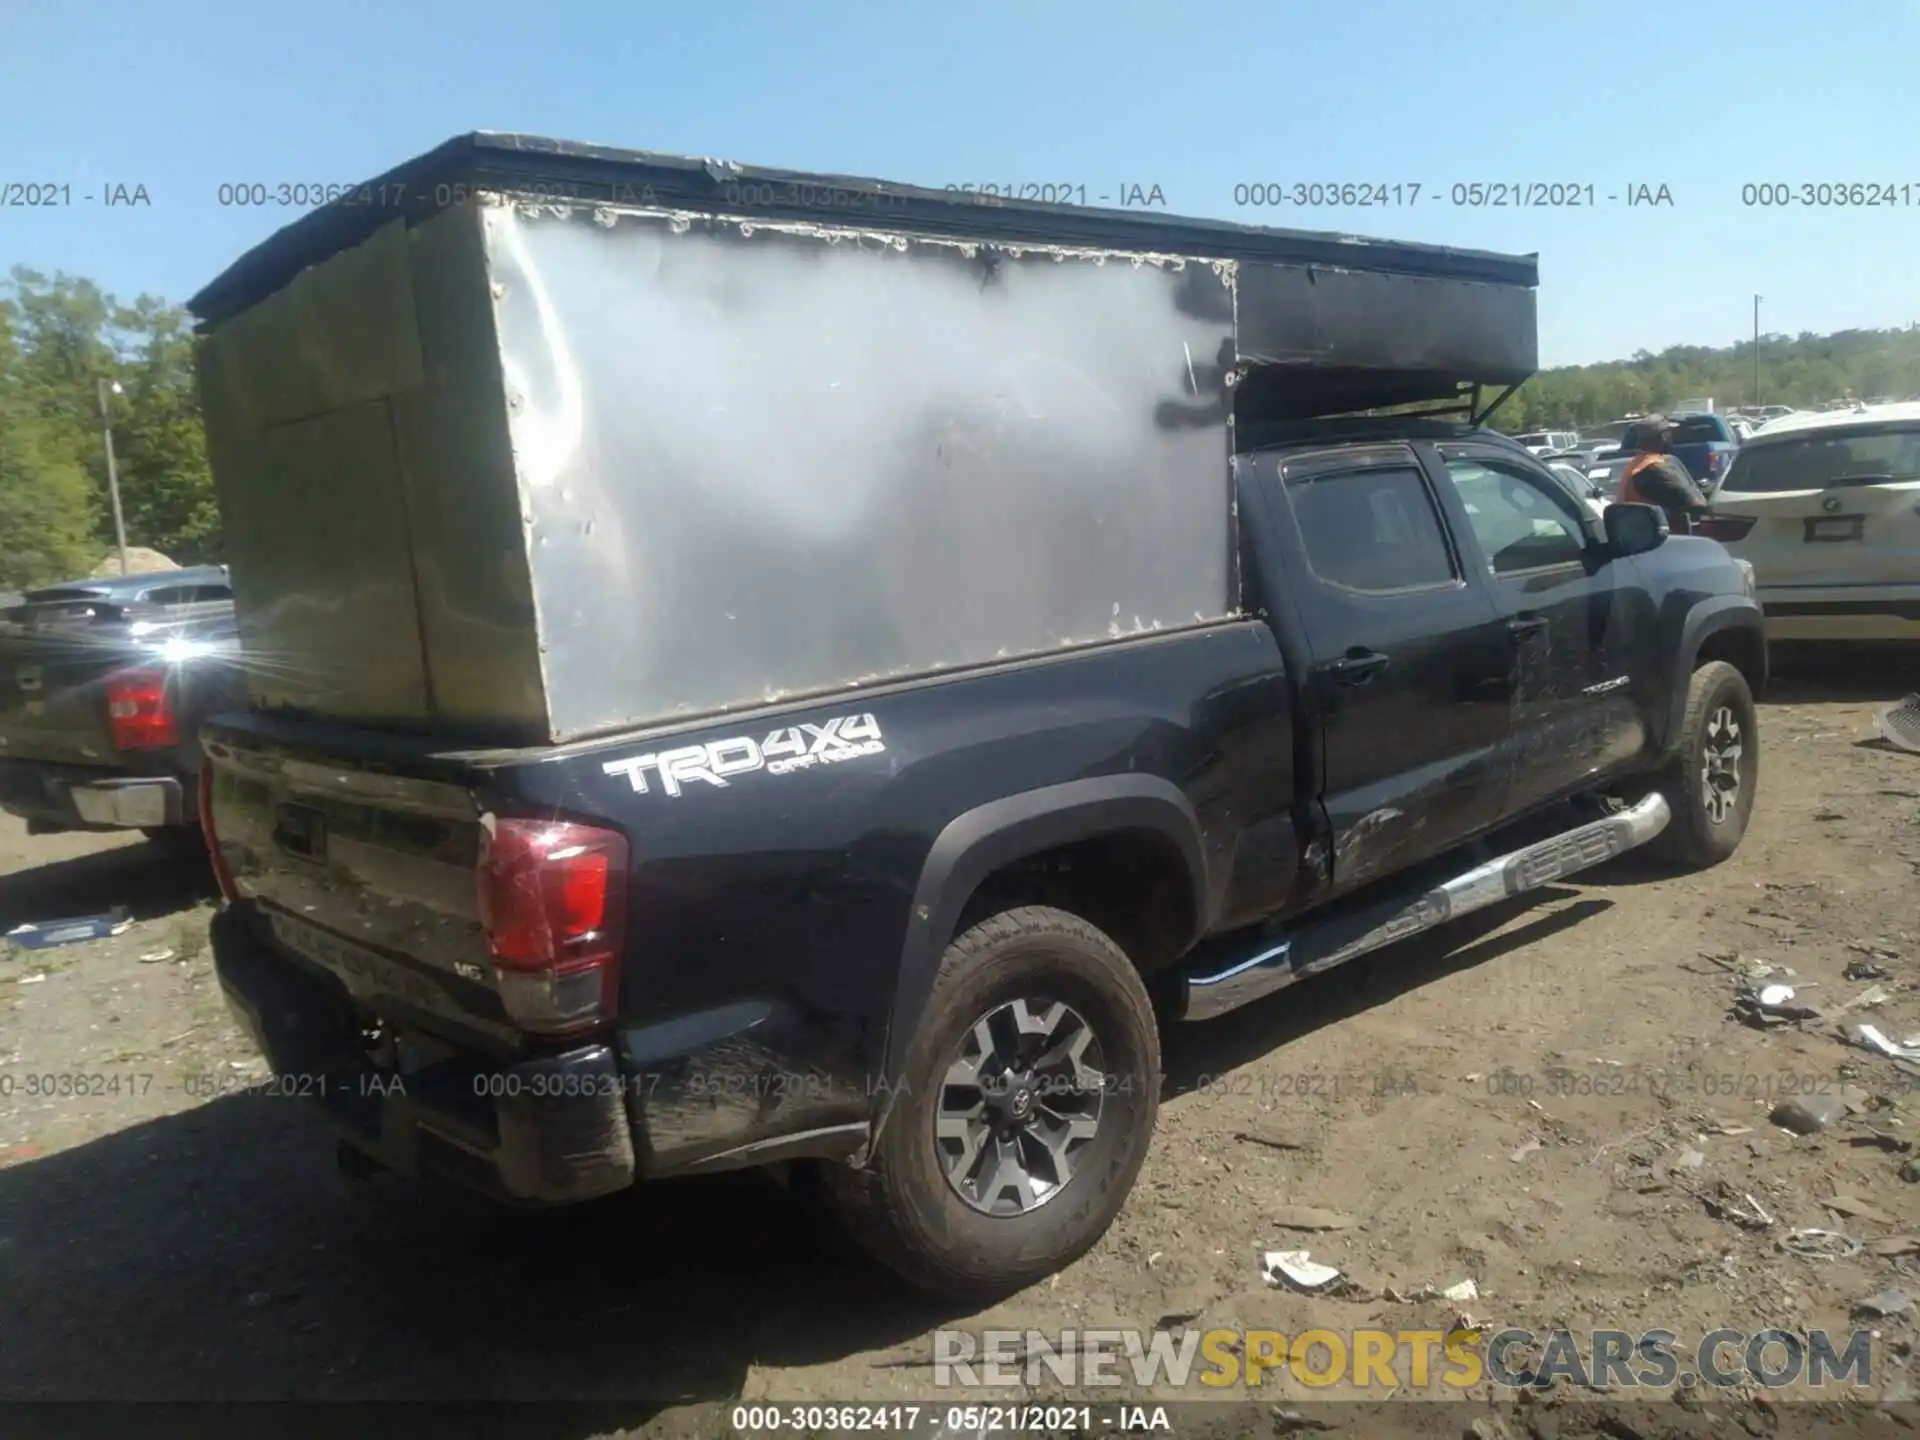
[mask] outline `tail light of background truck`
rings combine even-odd
[[[173,747],[179,741],[165,670],[124,670],[107,678],[106,685],[107,707],[115,745],[122,751]]]
[[[618,832],[580,824],[490,816],[485,820],[478,869],[479,911],[504,1008],[517,1025],[538,1033],[561,1034],[593,1028],[611,1019],[616,1012],[626,917],[628,843]]]
[[[1710,515],[1698,519],[1694,526],[1694,533],[1726,543],[1736,542],[1744,538],[1756,524],[1756,517],[1733,515]]]

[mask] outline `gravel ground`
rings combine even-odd
[[[0,1398],[574,1399],[598,1408],[528,1423],[549,1433],[725,1433],[728,1401],[759,1398],[905,1401],[929,1395],[930,1328],[1185,1324],[1277,1328],[1444,1325],[1464,1310],[1478,1323],[1643,1329],[1851,1329],[1856,1301],[1892,1286],[1920,1287],[1920,1236],[1920,1165],[1895,1148],[1920,1125],[1920,1073],[1843,1043],[1836,1012],[1878,983],[1888,998],[1847,1012],[1899,1037],[1920,1030],[1920,760],[1873,741],[1873,710],[1920,683],[1914,659],[1832,662],[1786,675],[1762,708],[1762,788],[1752,830],[1735,860],[1702,876],[1668,877],[1631,861],[1362,960],[1232,1016],[1169,1035],[1159,1136],[1136,1191],[1104,1243],[1067,1273],[976,1316],[911,1301],[770,1180],[750,1175],[669,1184],[558,1216],[510,1214],[392,1177],[347,1180],[307,1104],[251,1091],[265,1072],[220,1005],[205,945],[209,883],[135,838],[37,837],[0,820],[0,926],[126,906],[133,923],[113,937],[0,962]],[[1757,1029],[1733,1013],[1737,985],[1766,965],[1825,1016]],[[1303,1247],[1349,1280],[1337,1296],[1268,1288],[1261,1253]],[[1775,1102],[1799,1094],[1844,1094],[1854,1113],[1805,1139],[1768,1124]],[[1878,1321],[1875,1382],[1887,1397],[1907,1395],[1912,1316]],[[1857,1256],[1817,1262],[1782,1251],[1780,1237],[1799,1226],[1840,1230],[1865,1243]],[[1333,1208],[1354,1223],[1311,1235],[1283,1229],[1284,1205]],[[1479,1289],[1472,1304],[1397,1298],[1466,1279]],[[1268,1401],[1310,1396],[1296,1379],[1269,1377]],[[1728,1214],[1755,1202],[1773,1224],[1748,1228]]]

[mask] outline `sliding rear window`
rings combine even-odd
[[[1723,442],[1728,438],[1728,433],[1721,422],[1713,418],[1702,417],[1678,420],[1674,424],[1672,438],[1674,444],[1693,444]]]
[[[1769,493],[1819,489],[1864,475],[1910,481],[1920,477],[1920,424],[1908,423],[1898,426],[1814,433],[1792,439],[1751,444],[1738,454],[1723,485],[1722,493]]]

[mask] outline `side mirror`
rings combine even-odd
[[[1610,548],[1616,555],[1627,556],[1649,552],[1661,546],[1669,536],[1669,524],[1665,512],[1657,506],[1633,503],[1613,503],[1604,511],[1603,522]]]

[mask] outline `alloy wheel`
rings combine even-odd
[[[934,1118],[935,1142],[949,1184],[973,1210],[993,1216],[1017,1216],[1030,1212],[1058,1195],[1072,1180],[1079,1157],[1098,1133],[1106,1086],[1100,1042],[1081,1014],[1061,1001],[1017,999],[997,1005],[973,1023],[944,1074]]]

